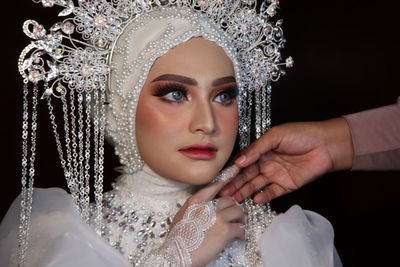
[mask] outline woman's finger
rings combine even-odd
[[[194,194],[191,198],[194,200],[199,202],[212,200],[221,189],[234,177],[239,173],[240,169],[240,168],[235,165],[233,165],[225,169],[217,176],[216,180]]]
[[[221,210],[232,206],[236,205],[237,202],[231,197],[229,196],[225,196],[227,197],[223,197],[216,199],[217,203],[217,210]]]
[[[217,215],[220,218],[224,221],[227,222],[238,222],[243,223],[244,221],[245,214],[244,210],[241,206],[237,205],[236,205],[229,207],[219,211]]]

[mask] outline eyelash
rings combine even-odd
[[[168,82],[169,83],[162,84],[157,87],[154,94],[152,95],[159,97],[168,102],[179,102],[177,103],[184,101],[173,100],[167,99],[166,96],[171,93],[176,92],[181,92],[186,101],[187,99],[188,90],[182,84],[178,83]],[[235,86],[230,86],[221,90],[215,95],[214,99],[223,94],[228,94],[228,95],[230,99],[229,103],[225,103],[219,102],[220,103],[227,106],[231,104],[233,99],[237,98],[237,87]]]
[[[153,95],[161,98],[169,102],[181,102],[179,101],[175,101],[166,99],[165,97],[169,94],[176,91],[181,92],[186,99],[187,99],[187,89],[182,85],[178,83],[174,83],[170,82],[171,83],[166,83],[161,85],[157,87],[154,94]]]
[[[237,95],[237,87],[235,86],[230,86],[228,87],[223,89],[217,93],[214,99],[219,96],[223,94],[227,94],[229,97],[229,103],[223,103],[221,102],[222,105],[226,105],[227,106],[231,104],[233,99],[236,99]]]

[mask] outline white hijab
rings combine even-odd
[[[224,32],[208,18],[201,14],[185,9],[169,8],[155,11],[144,15],[128,24],[124,31],[115,43],[111,59],[111,65],[112,69],[109,84],[109,92],[108,99],[110,103],[107,115],[107,138],[111,139],[121,163],[124,167],[124,173],[134,173],[142,167],[143,163],[138,152],[135,137],[135,119],[137,102],[142,88],[152,65],[158,57],[162,56],[172,48],[194,37],[200,36],[216,43],[223,48],[233,63],[236,79],[240,81],[240,76],[238,64],[234,50],[231,46],[228,38]],[[239,81],[239,90],[241,90]]]

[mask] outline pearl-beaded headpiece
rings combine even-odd
[[[24,265],[24,256],[27,248],[32,198],[36,146],[37,106],[40,96],[47,101],[50,119],[67,185],[83,219],[89,222],[89,179],[94,176],[94,190],[97,218],[100,214],[103,187],[104,143],[105,134],[109,135],[114,143],[116,151],[127,172],[134,172],[142,165],[134,137],[134,124],[126,122],[134,120],[137,98],[152,63],[171,48],[195,36],[202,36],[222,46],[233,61],[239,92],[239,140],[241,149],[250,144],[250,133],[254,130],[257,138],[270,127],[270,105],[271,82],[277,80],[284,72],[280,66],[290,67],[294,61],[289,57],[283,64],[280,50],[285,43],[281,27],[282,21],[271,21],[279,5],[279,0],[258,1],[254,0],[87,0],[32,0],[46,7],[59,6],[64,8],[58,15],[66,18],[54,24],[48,31],[34,20],[27,20],[23,26],[24,33],[33,40],[21,53],[18,63],[19,70],[24,80],[23,95],[23,133],[22,178],[20,244],[20,265]],[[124,56],[127,52],[121,44],[146,26],[149,21],[171,19],[158,39],[163,38],[169,42],[151,42],[141,49],[133,62],[124,63]],[[135,71],[141,73],[135,80],[135,89],[128,93],[122,91],[123,85]],[[62,123],[57,123],[52,102],[55,98],[60,101],[63,112]],[[182,32],[175,36],[180,20],[188,22],[190,33]],[[39,91],[38,83],[43,84],[43,91]],[[32,90],[28,85],[33,83]],[[121,55],[121,59],[113,60]]]

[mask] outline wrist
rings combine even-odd
[[[331,171],[335,171],[342,170],[351,169],[353,164],[354,156],[354,151],[353,146],[352,139],[349,127],[345,118],[337,118],[328,120],[321,122],[326,142],[326,146],[331,157],[332,161],[332,167]]]

